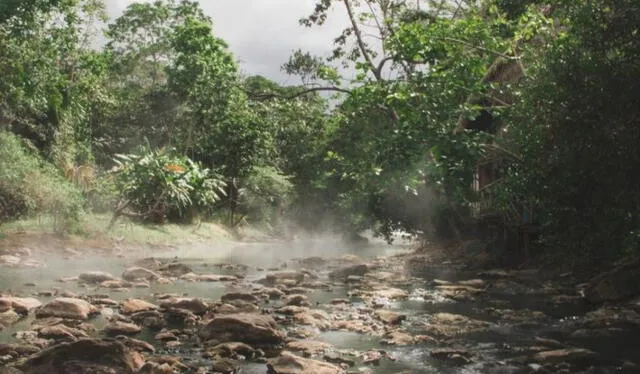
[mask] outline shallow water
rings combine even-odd
[[[493,323],[488,331],[466,335],[454,344],[474,354],[474,364],[456,367],[434,359],[428,353],[437,346],[430,343],[406,347],[382,346],[378,337],[348,332],[322,332],[313,340],[322,340],[333,344],[338,350],[359,351],[378,349],[386,350],[395,360],[382,359],[379,366],[367,367],[371,373],[382,374],[407,371],[413,373],[514,373],[521,369],[505,364],[504,360],[518,356],[519,348],[532,346],[536,336],[565,337],[564,328],[573,321],[571,317],[583,315],[594,307],[581,303],[556,304],[549,302],[549,295],[532,293],[540,285],[533,279],[525,279],[508,287],[488,291],[489,296],[472,301],[451,302],[448,298],[431,302],[412,297],[407,300],[391,303],[389,307],[408,316],[405,326],[409,332],[420,333],[419,325],[429,320],[434,313],[453,313]],[[242,264],[250,266],[244,274],[248,283],[264,276],[268,269],[281,269],[291,266],[291,259],[311,256],[332,257],[349,253],[370,260],[380,256],[388,256],[407,251],[408,245],[389,245],[377,243],[363,247],[347,247],[338,240],[312,240],[293,244],[269,243],[236,244],[228,243],[195,246],[184,250],[138,254],[135,259],[151,255],[157,258],[178,259],[199,274],[224,274],[218,264]],[[169,285],[152,284],[150,288],[136,288],[123,292],[81,286],[76,282],[61,283],[55,280],[62,277],[72,277],[91,270],[106,271],[118,277],[133,261],[134,257],[111,258],[95,256],[87,258],[48,257],[43,269],[1,269],[0,284],[5,292],[27,296],[54,289],[67,290],[80,294],[104,293],[114,300],[132,298],[150,299],[152,294],[171,293],[199,297],[214,302],[227,292],[242,290],[225,283],[196,283],[180,281]],[[612,340],[595,338],[582,340],[579,345],[600,352],[610,361],[618,362],[640,358],[640,328],[631,326],[627,333]],[[476,274],[465,272],[450,266],[434,266],[425,269],[405,289],[410,292],[419,289],[433,291],[433,279],[456,281],[477,278]],[[515,310],[528,309],[542,311],[548,318],[530,325],[516,325],[508,323],[498,323],[498,318],[486,312],[497,302]],[[315,291],[308,296],[312,304],[326,305],[331,299],[348,297],[347,287],[334,287],[331,291]],[[15,340],[12,333],[28,329],[33,317],[28,317],[0,333],[0,342]],[[250,374],[267,373],[265,364],[246,363],[241,373]],[[615,365],[601,365],[602,373],[620,372]],[[154,343],[152,333],[143,332],[138,338]],[[106,322],[102,316],[92,320],[99,329]],[[197,353],[191,354],[187,350],[185,359],[198,360]],[[43,302],[49,301],[50,297],[36,296]],[[360,366],[351,369],[356,372],[366,369]],[[24,286],[34,282],[37,286]]]

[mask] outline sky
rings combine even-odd
[[[327,22],[321,27],[306,28],[298,24],[298,20],[310,14],[315,6],[315,0],[198,0],[206,14],[214,19],[214,35],[225,40],[238,61],[242,72],[247,75],[263,75],[282,84],[299,84],[298,78],[288,76],[280,71],[280,67],[287,61],[293,50],[300,48],[315,55],[328,56],[332,48],[332,40],[339,35],[348,23],[345,12],[339,7],[333,10]],[[133,0],[105,0],[110,18],[116,18]]]

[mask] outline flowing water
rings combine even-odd
[[[363,352],[374,349],[385,350],[393,359],[384,359],[376,366],[365,366],[359,363],[350,370],[374,373],[512,373],[529,372],[537,367],[514,363],[514,359],[525,354],[538,343],[536,338],[557,339],[566,345],[592,349],[600,355],[594,366],[598,373],[632,372],[629,365],[622,367],[625,362],[640,361],[640,325],[630,324],[617,334],[605,337],[587,334],[580,339],[569,340],[574,324],[595,307],[573,298],[568,302],[552,302],[551,293],[542,291],[548,285],[537,282],[535,274],[499,281],[499,287],[492,287],[480,297],[455,301],[440,295],[434,289],[433,279],[455,282],[477,278],[477,274],[464,271],[450,265],[420,267],[401,287],[411,295],[408,299],[389,302],[385,307],[408,316],[402,327],[412,334],[422,334],[422,327],[436,313],[452,313],[487,322],[489,327],[478,332],[472,332],[451,340],[446,344],[472,354],[471,362],[463,366],[432,358],[429,352],[442,346],[442,342],[430,342],[406,346],[381,345],[380,337],[341,331],[321,331],[312,339],[326,341],[342,351]],[[69,258],[49,256],[43,268],[7,268],[0,270],[0,289],[6,293],[25,296],[34,295],[44,303],[53,297],[42,291],[66,290],[83,295],[94,293],[105,294],[115,301],[133,297],[153,301],[152,295],[169,293],[202,298],[213,302],[230,291],[246,291],[228,283],[188,282],[178,280],[172,284],[163,285],[152,283],[150,288],[134,288],[127,292],[114,292],[108,289],[92,289],[75,282],[58,282],[59,278],[76,276],[86,271],[97,270],[118,275],[133,262],[133,256],[113,257],[100,256]],[[160,253],[136,253],[135,258],[152,255],[156,258],[176,259],[192,268],[196,274],[234,274],[238,271],[225,270],[220,264],[239,264],[248,265],[244,274],[248,284],[264,276],[268,271],[292,266],[292,259],[311,256],[334,257],[349,253],[370,261],[379,256],[391,256],[408,253],[408,246],[404,244],[391,246],[381,243],[349,248],[339,241],[322,240],[286,244],[280,243],[216,244]],[[329,291],[315,291],[308,296],[311,304],[322,308],[335,298],[349,298],[349,286],[335,286]],[[517,311],[538,311],[543,313],[543,318],[524,318],[512,323],[494,313],[497,306]],[[29,317],[0,332],[0,342],[15,341],[14,332],[28,329],[34,317]],[[206,364],[197,352],[185,347],[175,351],[166,352],[183,354],[185,361]],[[266,364],[248,363],[242,367],[242,374],[266,374]],[[575,292],[572,288],[564,290],[562,284],[555,284],[553,295]],[[156,344],[151,333],[144,331],[136,337]],[[105,318],[100,316],[92,320],[98,329],[106,324]],[[354,307],[366,305],[356,297],[352,297]]]

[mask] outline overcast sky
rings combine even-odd
[[[299,25],[298,20],[310,14],[315,7],[315,0],[199,0],[204,12],[213,18],[215,35],[225,40],[240,63],[242,72],[248,75],[261,74],[282,83],[298,84],[297,78],[287,76],[280,71],[281,66],[288,58],[293,50],[300,48],[315,55],[327,56],[332,48],[331,42],[347,25],[346,13],[337,7],[332,13],[326,24],[321,27],[307,28]],[[115,18],[134,0],[105,0],[110,17]]]

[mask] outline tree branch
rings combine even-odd
[[[368,52],[365,45],[361,31],[356,21],[352,6],[349,0],[342,0],[347,10],[347,12],[355,34],[358,46],[361,52],[376,80],[381,81],[382,79],[380,72],[376,68],[371,57]]]
[[[247,93],[250,99],[262,101],[262,100],[277,99],[294,99],[303,95],[314,92],[318,92],[329,91],[342,93],[351,94],[351,91],[349,90],[337,87],[330,86],[328,87],[313,87],[305,89],[294,94],[289,96],[273,93],[253,95]]]

